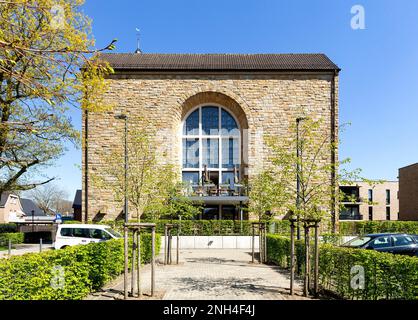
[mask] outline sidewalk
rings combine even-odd
[[[20,244],[18,245],[14,245],[15,249],[11,249],[11,255],[13,256],[18,255],[22,255],[28,253],[39,253],[40,251],[40,245],[38,244]],[[51,244],[43,244],[42,249],[42,251],[52,250],[53,248]],[[0,251],[0,258],[7,258],[8,256],[8,251],[7,249],[3,251]]]
[[[155,273],[156,279],[155,297],[149,297],[150,291],[150,265],[143,267],[141,277],[144,299],[183,300],[277,300],[306,299],[302,295],[302,287],[300,282],[296,282],[294,297],[289,296],[289,275],[277,267],[257,264],[251,264],[251,254],[250,250],[228,249],[194,250],[181,250],[179,265],[161,265],[162,255],[158,257]],[[100,292],[94,293],[87,298],[94,300],[110,300],[123,298],[123,274]],[[173,261],[175,261],[175,253],[173,253]]]

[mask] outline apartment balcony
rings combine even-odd
[[[349,214],[343,213],[339,215],[339,220],[344,221],[348,220],[352,220],[356,221],[363,220],[363,215],[359,214]]]
[[[359,205],[365,203],[364,198],[360,197],[351,198],[349,197],[344,197],[341,201],[342,204],[345,205]]]
[[[228,184],[222,184],[218,185],[212,184],[206,184],[204,185],[191,185],[185,190],[184,195],[194,202],[203,202],[206,204],[233,204],[248,203],[248,190],[247,186],[240,184],[236,184],[232,185]]]

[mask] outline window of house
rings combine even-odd
[[[386,190],[386,205],[390,205],[390,190]]]
[[[369,220],[372,221],[373,219],[373,207],[369,207]]]
[[[390,214],[391,216],[390,207],[386,207],[386,220],[391,220]]]
[[[374,190],[370,189],[368,191],[368,200],[370,203],[373,202],[373,191]]]
[[[201,183],[203,172],[207,169],[209,179],[213,184],[226,183],[233,185],[234,181],[234,171],[238,176],[241,157],[241,136],[239,127],[234,117],[222,107],[214,106],[202,106],[193,111],[185,120],[183,124],[182,143],[182,164],[183,168],[182,173],[183,181],[195,185]]]

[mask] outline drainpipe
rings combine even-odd
[[[335,144],[337,140],[336,133],[336,103],[335,98],[336,94],[335,93],[336,89],[335,84],[335,80],[338,75],[338,71],[334,70],[331,81],[331,142],[333,146],[331,150],[331,161],[332,165],[331,180],[332,191],[331,198],[332,196],[331,202],[331,206],[332,232],[336,234],[337,228],[336,205],[336,190],[337,186],[336,175],[336,148]]]
[[[88,218],[88,112],[89,111],[85,110],[85,135],[84,140],[85,138],[84,153],[85,158],[84,161],[84,173],[85,177],[84,178],[85,182],[84,191],[85,205],[84,220],[87,224]]]

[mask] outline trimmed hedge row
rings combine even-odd
[[[358,299],[367,300],[390,299],[418,299],[418,258],[379,252],[370,250],[355,249],[338,247],[328,244],[322,244],[320,248],[319,277],[320,287],[335,293],[345,299]],[[275,235],[267,235],[267,256],[268,262],[287,268],[290,261],[290,239]],[[350,273],[352,267],[357,265],[364,267],[365,275],[365,285],[364,289],[353,289],[351,285],[352,277]],[[304,245],[302,241],[296,241],[296,258],[304,266]]]
[[[41,253],[32,253],[19,256],[13,256],[7,259],[0,259],[0,300],[79,300],[87,296],[91,291],[96,290],[123,272],[124,268],[123,239],[117,239],[104,242],[69,247],[60,250],[48,251]],[[145,263],[150,261],[151,254],[150,235],[146,234],[142,238],[143,244],[141,248],[142,261]],[[160,246],[160,236],[156,235],[156,254],[158,254]],[[61,269],[63,277],[59,275]]]
[[[361,235],[371,233],[376,233],[393,232],[414,234],[418,234],[418,221],[341,221],[339,229],[341,235]]]
[[[13,223],[9,223],[5,224],[0,224],[0,234],[5,233],[13,233],[17,232],[17,225]]]
[[[9,242],[10,239],[12,243],[12,245],[24,243],[24,233],[19,233],[15,232],[17,233],[0,233],[0,246],[7,246]]]
[[[149,222],[156,223],[156,232],[164,235],[164,225],[168,223],[173,223],[175,224],[180,223],[180,235],[190,236],[191,235],[201,236],[216,235],[252,235],[252,222],[257,222],[246,220],[243,221],[235,220],[159,220],[153,221],[147,220],[143,222]],[[268,225],[268,232],[275,234],[279,234],[286,235],[290,233],[290,228],[289,221],[285,220],[273,220]],[[99,223],[102,224],[106,224],[117,230],[122,231],[123,225],[123,221],[117,221],[106,220]]]

